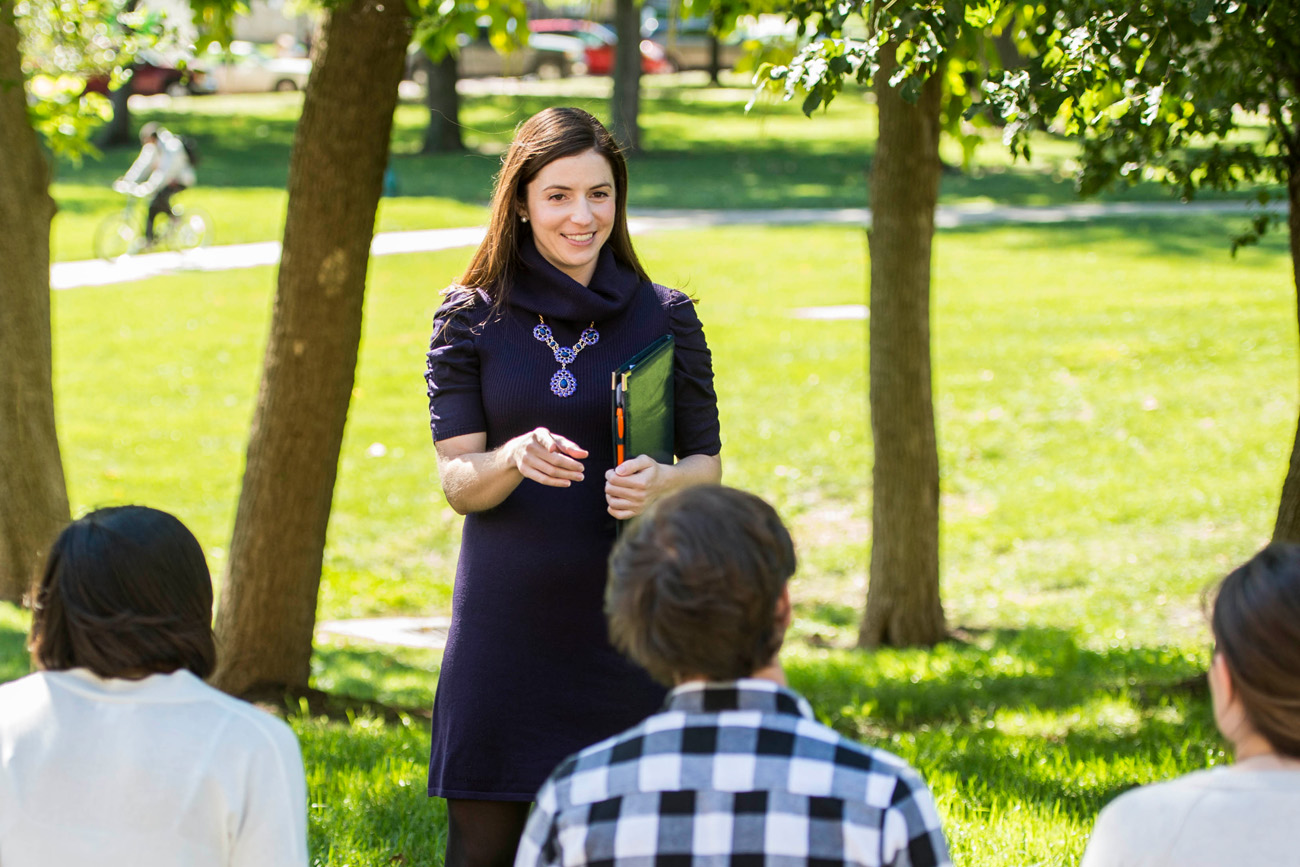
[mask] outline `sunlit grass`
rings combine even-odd
[[[797,320],[795,307],[866,302],[864,235],[851,228],[730,228],[644,235],[636,243],[653,276],[696,295],[714,354],[723,424],[725,481],[772,499],[796,531],[802,567],[792,586],[798,614],[786,657],[791,681],[837,729],[912,760],[931,782],[960,864],[982,867],[1076,864],[1097,809],[1128,786],[1225,761],[1198,678],[1208,658],[1208,635],[1198,608],[1201,588],[1268,539],[1297,414],[1295,302],[1286,249],[1279,238],[1230,259],[1225,250],[1231,219],[1181,219],[940,232],[936,247],[933,317],[936,407],[943,476],[943,590],[948,619],[964,638],[932,650],[853,652],[869,557],[871,445],[866,412],[866,322]],[[73,508],[140,501],[174,511],[196,531],[217,574],[224,564],[274,287],[271,268],[213,274],[179,274],[124,286],[60,291],[54,299],[58,416]],[[447,613],[460,523],[441,496],[424,407],[423,355],[439,290],[464,266],[467,250],[374,259],[361,356],[330,528],[319,614]],[[321,864],[439,863],[446,821],[440,804],[423,797],[428,730],[417,713],[408,722],[296,720],[310,774],[313,857]],[[431,704],[440,655],[329,639],[318,645],[312,682],[323,689],[419,710]],[[26,615],[0,604],[0,680],[24,674]]]
[[[810,120],[792,103],[762,99],[748,114],[743,109],[751,95],[742,78],[728,78],[733,86],[710,89],[696,77],[650,77],[645,84],[642,105],[643,151],[631,157],[630,198],[633,208],[720,208],[861,207],[868,204],[867,174],[876,136],[875,108],[869,96],[852,87]],[[429,156],[418,153],[429,112],[417,101],[402,102],[396,112],[390,165],[399,194],[382,201],[375,229],[397,231],[483,224],[493,176],[517,124],[548,105],[578,104],[604,119],[609,117],[608,81],[576,80],[521,83],[516,92],[465,94],[461,117],[467,153]],[[215,244],[278,240],[283,232],[290,151],[303,96],[297,93],[148,99],[133,110],[137,124],[156,119],[198,140],[202,153],[199,187],[182,197],[213,215]],[[1072,141],[1042,136],[1035,139],[1034,162],[1013,161],[993,130],[966,166],[958,143],[945,137],[940,150],[947,166],[942,183],[942,201],[1047,204],[1073,201],[1072,161],[1078,149]],[[60,209],[54,225],[54,260],[91,259],[94,227],[124,201],[109,188],[135,158],[134,148],[121,148],[78,165],[57,165],[53,192]],[[1151,184],[1115,193],[1125,199],[1168,199],[1167,194]]]

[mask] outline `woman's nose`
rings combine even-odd
[[[591,222],[593,218],[591,204],[584,199],[578,199],[574,209],[571,215],[571,220],[577,224],[581,225],[585,225]]]

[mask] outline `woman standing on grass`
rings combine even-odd
[[[435,700],[428,793],[448,799],[447,867],[497,867],[510,864],[537,788],[563,757],[640,721],[660,706],[664,690],[609,646],[603,614],[606,562],[618,520],[633,517],[655,499],[679,487],[721,479],[720,440],[709,350],[691,300],[651,282],[635,254],[627,227],[627,165],[608,131],[593,116],[576,108],[551,108],[521,124],[497,178],[487,236],[436,314],[426,377],[442,486],[449,505],[466,517],[454,591],[452,621]],[[675,464],[637,455],[615,469],[610,430],[610,379],[612,370],[661,336],[675,335]]]
[[[1276,865],[1300,863],[1300,701],[1300,546],[1274,543],[1227,576],[1218,587],[1211,618],[1215,647],[1208,676],[1217,728],[1234,749],[1234,765],[1195,772],[1171,781],[1144,787],[1121,796],[1101,812],[1083,860],[1083,867],[1226,867],[1230,865]]]

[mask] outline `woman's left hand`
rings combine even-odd
[[[647,455],[641,455],[624,462],[617,467],[606,472],[605,494],[608,506],[607,511],[614,517],[621,520],[629,519],[639,514],[663,492],[673,468],[659,463]]]

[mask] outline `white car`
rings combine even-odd
[[[258,52],[249,42],[232,42],[228,51],[216,53],[206,66],[208,84],[218,93],[245,93],[279,91],[292,91],[305,89],[311,70],[312,62],[309,58],[286,57],[267,57]]]

